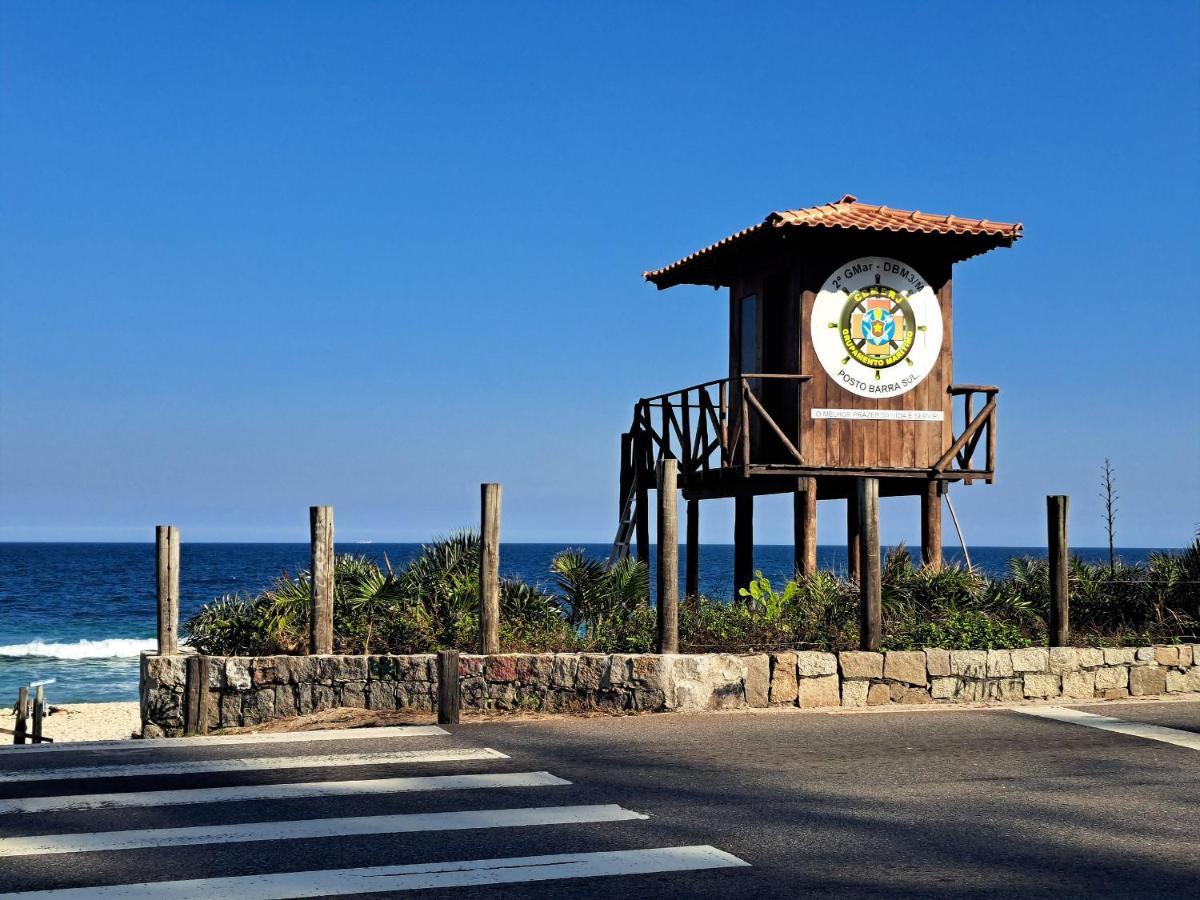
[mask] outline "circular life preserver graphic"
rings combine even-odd
[[[927,376],[937,359],[943,338],[942,316],[935,292],[914,268],[893,258],[865,257],[850,261],[831,274],[816,297],[811,318],[811,340],[822,367],[842,388],[861,396],[883,398],[906,393]]]

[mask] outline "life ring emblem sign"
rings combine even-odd
[[[939,355],[943,338],[943,324],[938,298],[926,279],[909,264],[887,257],[861,257],[839,267],[824,283],[814,302],[810,331],[814,349],[823,368],[838,385],[857,395],[879,399],[900,395],[912,389],[929,374]]]

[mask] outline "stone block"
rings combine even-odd
[[[286,684],[274,685],[274,718],[286,718],[296,716],[298,707],[295,686]]]
[[[609,663],[604,672],[601,679],[601,690],[609,690],[625,685],[630,673],[632,660],[632,654],[612,654],[609,658]]]
[[[741,708],[745,706],[744,681],[746,667],[738,657],[728,654],[666,656],[664,660],[669,662],[670,677],[673,688],[668,696],[667,707],[684,710]]]
[[[239,727],[241,723],[242,698],[240,694],[225,693],[221,697],[219,707],[219,724],[221,728]]]
[[[1050,673],[1062,675],[1079,670],[1079,665],[1076,649],[1072,647],[1051,647],[1048,653],[1048,669]]]
[[[517,681],[516,658],[510,655],[492,655],[487,658],[484,665],[484,673],[486,680],[490,683],[508,683]]]
[[[360,655],[348,655],[334,658],[335,673],[334,677],[336,682],[365,682],[368,677],[368,658]]]
[[[163,729],[151,722],[147,722],[142,725],[141,737],[144,739],[156,739],[165,737],[165,733]]]
[[[935,700],[951,700],[955,698],[962,684],[961,679],[953,677],[933,677],[931,680],[931,697]]]
[[[570,690],[575,688],[580,659],[574,654],[555,654],[552,672],[552,683],[556,688]]]
[[[250,662],[247,658],[231,657],[225,660],[225,680],[227,688],[233,691],[246,691],[251,688],[252,682],[250,671]]]
[[[399,708],[399,698],[403,698],[402,685],[394,681],[380,680],[367,681],[361,701],[363,707],[374,710],[393,710]]]
[[[658,655],[645,654],[632,657],[629,668],[629,682],[636,691],[659,692],[665,693],[670,688],[669,667],[663,657]]]
[[[926,685],[926,654],[921,651],[888,651],[885,656],[884,677],[888,679],[905,683],[910,685],[921,686]]]
[[[1193,646],[1189,644],[1178,645],[1179,659],[1178,665],[1182,668],[1186,669],[1193,665],[1195,661]]]
[[[888,682],[890,701],[897,703],[902,699],[908,686],[901,682]]]
[[[1078,663],[1081,668],[1095,668],[1104,665],[1104,656],[1103,651],[1099,648],[1077,648],[1077,657]]]
[[[353,708],[367,708],[366,699],[366,681],[349,681],[340,685],[339,692],[339,706]]]
[[[577,678],[576,688],[583,690],[594,691],[599,690],[610,661],[608,655],[598,654],[583,654],[578,659],[576,668]]]
[[[1049,654],[1046,648],[1031,647],[1012,650],[1011,655],[1013,668],[1015,673],[1022,673],[1031,672],[1035,673],[1047,671]]]
[[[246,695],[243,707],[243,720],[246,725],[251,725],[265,723],[274,718],[275,704],[275,693],[273,688],[265,687]]]
[[[926,648],[924,651],[926,658],[927,669],[929,676],[945,677],[951,675],[950,662],[950,652],[944,649],[932,648]]]
[[[881,683],[874,683],[870,685],[868,693],[867,702],[868,706],[873,706],[889,704],[891,701],[890,689],[888,685]]]
[[[1129,697],[1129,691],[1125,688],[1112,688],[1104,690],[1101,694],[1102,699],[1107,700],[1111,700],[1124,699]]]
[[[1126,665],[1134,663],[1136,658],[1136,648],[1121,647],[1113,648],[1103,648],[1104,663],[1109,666],[1118,665]]]
[[[336,704],[333,687],[331,685],[319,684],[313,684],[311,692],[311,712],[320,712],[335,708]]]
[[[1166,670],[1165,676],[1166,688],[1167,693],[1174,693],[1183,692],[1188,690],[1187,684],[1188,678],[1187,674],[1181,671],[1174,669]]]
[[[1135,664],[1143,665],[1152,664],[1155,660],[1155,647],[1142,647],[1136,648],[1135,657]]]
[[[1185,690],[1191,692],[1200,692],[1200,665],[1194,665],[1187,670],[1186,675]]]
[[[956,699],[965,702],[1018,702],[1024,699],[1024,684],[1022,678],[998,678],[994,679],[967,681],[963,683]]]
[[[870,683],[864,680],[844,680],[841,684],[841,706],[846,707],[862,707],[867,706]]]
[[[207,684],[207,689],[220,691],[223,686],[224,676],[224,659],[220,657],[208,657],[204,659]]]
[[[883,670],[884,658],[882,653],[859,651],[849,651],[838,653],[838,661],[843,679],[878,679],[883,677]]]
[[[252,682],[255,687],[263,687],[275,683],[275,657],[271,656],[256,657],[251,660],[250,669],[252,678]]]
[[[789,652],[771,653],[771,681],[769,691],[769,702],[775,706],[795,706],[798,696],[797,666],[794,653]]]
[[[1141,696],[1161,694],[1166,693],[1166,674],[1164,670],[1155,666],[1135,666],[1129,670],[1129,691],[1132,696]]]
[[[802,678],[835,675],[837,671],[837,657],[831,653],[808,651],[800,651],[795,654],[797,661],[797,675]]]
[[[1178,646],[1170,645],[1154,646],[1154,661],[1160,666],[1170,667],[1179,665],[1180,655]]]
[[[1124,666],[1108,666],[1095,671],[1095,686],[1097,690],[1104,690],[1116,688],[1123,688],[1127,687],[1129,670]]]
[[[743,680],[745,700],[747,705],[752,708],[766,708],[769,704],[769,695],[771,679],[771,665],[769,656],[764,653],[754,655],[745,655],[741,657],[746,672]]]
[[[1048,673],[1026,671],[1023,676],[1023,689],[1024,697],[1032,699],[1058,697],[1061,693],[1061,676]]]
[[[990,678],[1009,678],[1014,675],[1011,652],[1007,650],[987,650],[986,675]]]
[[[923,688],[908,687],[904,692],[899,701],[902,704],[908,705],[921,704],[927,704],[932,702],[930,694],[928,690]]]
[[[987,674],[987,652],[983,650],[954,650],[950,652],[951,674],[956,676],[974,678],[984,678]]]
[[[800,708],[826,707],[839,706],[841,702],[839,680],[836,674],[801,678],[798,685],[799,702]]]
[[[1066,672],[1062,677],[1062,692],[1064,697],[1084,699],[1092,698],[1095,694],[1096,680],[1095,672],[1089,671]]]

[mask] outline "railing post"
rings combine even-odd
[[[496,483],[483,483],[481,488],[480,573],[480,623],[481,653],[486,654],[498,654],[500,647],[500,616],[499,557],[501,485]]]
[[[881,570],[878,513],[879,509],[878,478],[862,478],[857,480],[858,517],[860,529],[861,566],[860,593],[860,649],[867,651],[879,651],[882,635],[881,610]]]
[[[727,380],[721,380],[719,384],[719,420],[722,468],[730,463],[729,449],[728,408],[728,388],[729,384]]]
[[[331,654],[333,650],[333,612],[335,585],[334,532],[334,512],[332,506],[312,506],[310,510],[311,576],[311,597],[309,653],[314,654]]]
[[[1067,646],[1069,642],[1069,584],[1068,575],[1069,559],[1067,519],[1069,498],[1064,495],[1052,495],[1047,497],[1048,555],[1050,598],[1049,621],[1049,646]]]
[[[658,462],[657,481],[657,513],[658,525],[657,548],[657,595],[658,653],[676,653],[678,649],[678,559],[677,485],[678,467],[677,460],[664,458]]]
[[[159,655],[171,655],[178,653],[179,579],[180,557],[179,529],[172,525],[158,525],[156,529],[156,550],[157,642]]]
[[[740,379],[741,391],[740,395],[741,401],[741,420],[740,427],[742,448],[741,446],[742,464],[746,467],[750,466],[751,456],[749,409],[748,393],[750,389],[747,381],[744,377]]]
[[[458,650],[444,650],[437,653],[438,675],[438,725],[457,725],[460,721],[460,655]]]
[[[16,721],[14,727],[14,744],[25,744],[26,740],[28,725],[27,719],[28,715],[28,688],[24,686],[19,688],[16,712]]]

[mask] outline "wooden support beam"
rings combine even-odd
[[[858,583],[861,577],[861,561],[862,557],[858,494],[862,479],[858,479],[855,483],[855,490],[847,500],[847,578],[851,581]]]
[[[658,653],[678,653],[678,523],[677,519],[678,471],[678,460],[665,458],[659,461],[657,469],[657,593]]]
[[[332,506],[312,506],[310,510],[311,574],[310,654],[331,654],[333,650],[334,560],[334,514]]]
[[[686,564],[685,597],[694,598],[699,596],[699,567],[700,563],[699,530],[700,500],[687,500],[686,509]]]
[[[1067,524],[1069,499],[1066,495],[1052,495],[1047,497],[1048,553],[1050,597],[1049,622],[1049,646],[1069,646],[1069,583],[1068,579],[1069,561],[1068,530]]]
[[[438,677],[438,725],[457,725],[460,721],[460,654],[458,650],[444,650],[437,653]]]
[[[480,605],[480,622],[481,654],[498,654],[500,647],[500,613],[499,560],[501,485],[496,483],[481,484]]]
[[[879,651],[882,637],[881,602],[881,568],[879,534],[879,506],[878,483],[877,479],[863,478],[858,483],[858,518],[860,526],[860,547],[862,556],[860,563],[860,649],[868,651]]]
[[[747,495],[735,497],[734,546],[734,574],[733,597],[734,602],[741,602],[739,590],[748,586],[754,575],[754,536],[753,517],[754,503],[753,496]]]
[[[156,578],[158,655],[171,655],[178,652],[179,585],[180,550],[178,527],[169,525],[160,525],[155,527],[157,568]]]
[[[634,474],[636,489],[635,520],[636,554],[638,560],[649,564],[650,545],[649,534],[649,486],[647,476],[647,471],[650,464],[650,453],[649,440],[644,430],[640,429],[635,434],[633,447],[634,451]]]
[[[943,560],[942,549],[942,496],[944,492],[943,483],[931,479],[926,484],[921,499],[921,550],[923,564],[931,568],[940,568]]]
[[[209,729],[207,697],[208,693],[207,672],[207,658],[200,655],[187,656],[185,691],[185,704],[184,715],[185,733],[191,735],[203,735],[208,733]]]
[[[23,686],[18,689],[18,698],[16,710],[16,721],[14,725],[14,744],[25,744],[28,725],[27,721],[28,713],[28,688]]]
[[[815,478],[799,478],[794,496],[794,566],[796,574],[811,575],[817,570],[817,506],[818,492]]]

